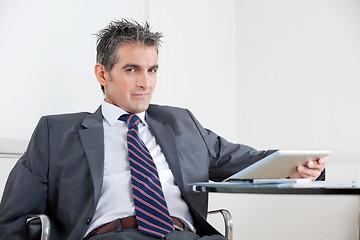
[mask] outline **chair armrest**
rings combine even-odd
[[[218,210],[213,210],[208,212],[208,214],[216,214],[221,213],[223,217],[224,221],[225,229],[225,236],[228,240],[232,240],[233,238],[233,226],[231,213],[228,210],[224,209],[220,209]]]
[[[28,239],[31,240],[49,240],[50,238],[50,222],[49,217],[43,214],[39,214],[41,215],[35,215],[31,217],[27,218],[26,222],[28,235]]]

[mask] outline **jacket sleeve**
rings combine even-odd
[[[265,157],[277,151],[278,150],[263,150],[259,151],[247,145],[230,143],[223,138],[217,135],[211,131],[203,128],[190,111],[188,111],[193,120],[207,145],[210,157],[209,174],[210,180],[215,181],[221,181],[241,170],[255,163]],[[325,181],[325,169],[316,180],[319,181]]]
[[[273,150],[259,151],[249,146],[242,144],[237,144],[231,143],[227,141],[213,132],[207,129],[203,128],[190,111],[188,112],[205,142],[208,150],[210,160],[209,169],[209,176],[210,180],[215,181],[221,181],[225,179],[235,173],[258,161],[268,155],[276,151],[277,150]]]
[[[27,239],[25,225],[27,216],[34,214],[44,213],[46,208],[47,190],[47,142],[48,134],[46,119],[42,118],[39,122],[33,134],[26,152],[24,154],[18,161],[10,173],[7,181],[0,205],[0,239]]]

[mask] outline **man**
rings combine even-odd
[[[273,151],[258,151],[248,146],[230,143],[203,127],[188,110],[184,109],[149,104],[156,84],[156,75],[158,68],[158,48],[162,35],[157,32],[151,32],[148,24],[143,25],[125,20],[113,22],[98,34],[96,76],[106,97],[100,108],[94,113],[82,113],[48,116],[41,118],[34,132],[26,152],[15,166],[9,177],[0,207],[0,239],[26,239],[25,218],[33,214],[45,213],[50,217],[52,225],[52,239],[58,240],[101,239],[147,239],[225,239],[205,220],[207,209],[207,194],[192,192],[187,183],[223,179],[261,159]],[[319,178],[327,159],[308,162],[307,167],[299,166],[298,171],[293,177]]]

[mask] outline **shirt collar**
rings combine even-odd
[[[102,103],[102,108],[101,106],[103,118],[108,122],[111,127],[116,121],[117,121],[120,116],[124,114],[128,114],[127,112],[122,109],[121,108],[109,103],[104,100]],[[145,125],[147,125],[146,121],[145,120],[145,110],[144,112],[138,113],[136,114]]]

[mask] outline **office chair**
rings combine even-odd
[[[28,239],[31,240],[49,240],[50,238],[50,222],[49,217],[43,214],[39,214],[41,215],[34,215],[34,216],[27,219],[26,223],[27,227]]]
[[[26,223],[27,227],[28,237],[29,240],[50,240],[50,222],[49,217],[43,214],[39,214],[41,215],[36,215],[27,219]],[[218,210],[214,210],[207,213],[212,214],[218,214],[218,213],[222,214],[224,220],[225,230],[225,236],[228,240],[232,240],[232,227],[233,227],[231,214],[228,210],[224,209],[220,209]]]
[[[228,210],[224,209],[220,209],[218,210],[213,210],[208,212],[208,214],[219,214],[219,212],[222,216],[224,221],[225,232],[224,235],[228,240],[232,240],[233,238],[233,226],[231,213]]]

